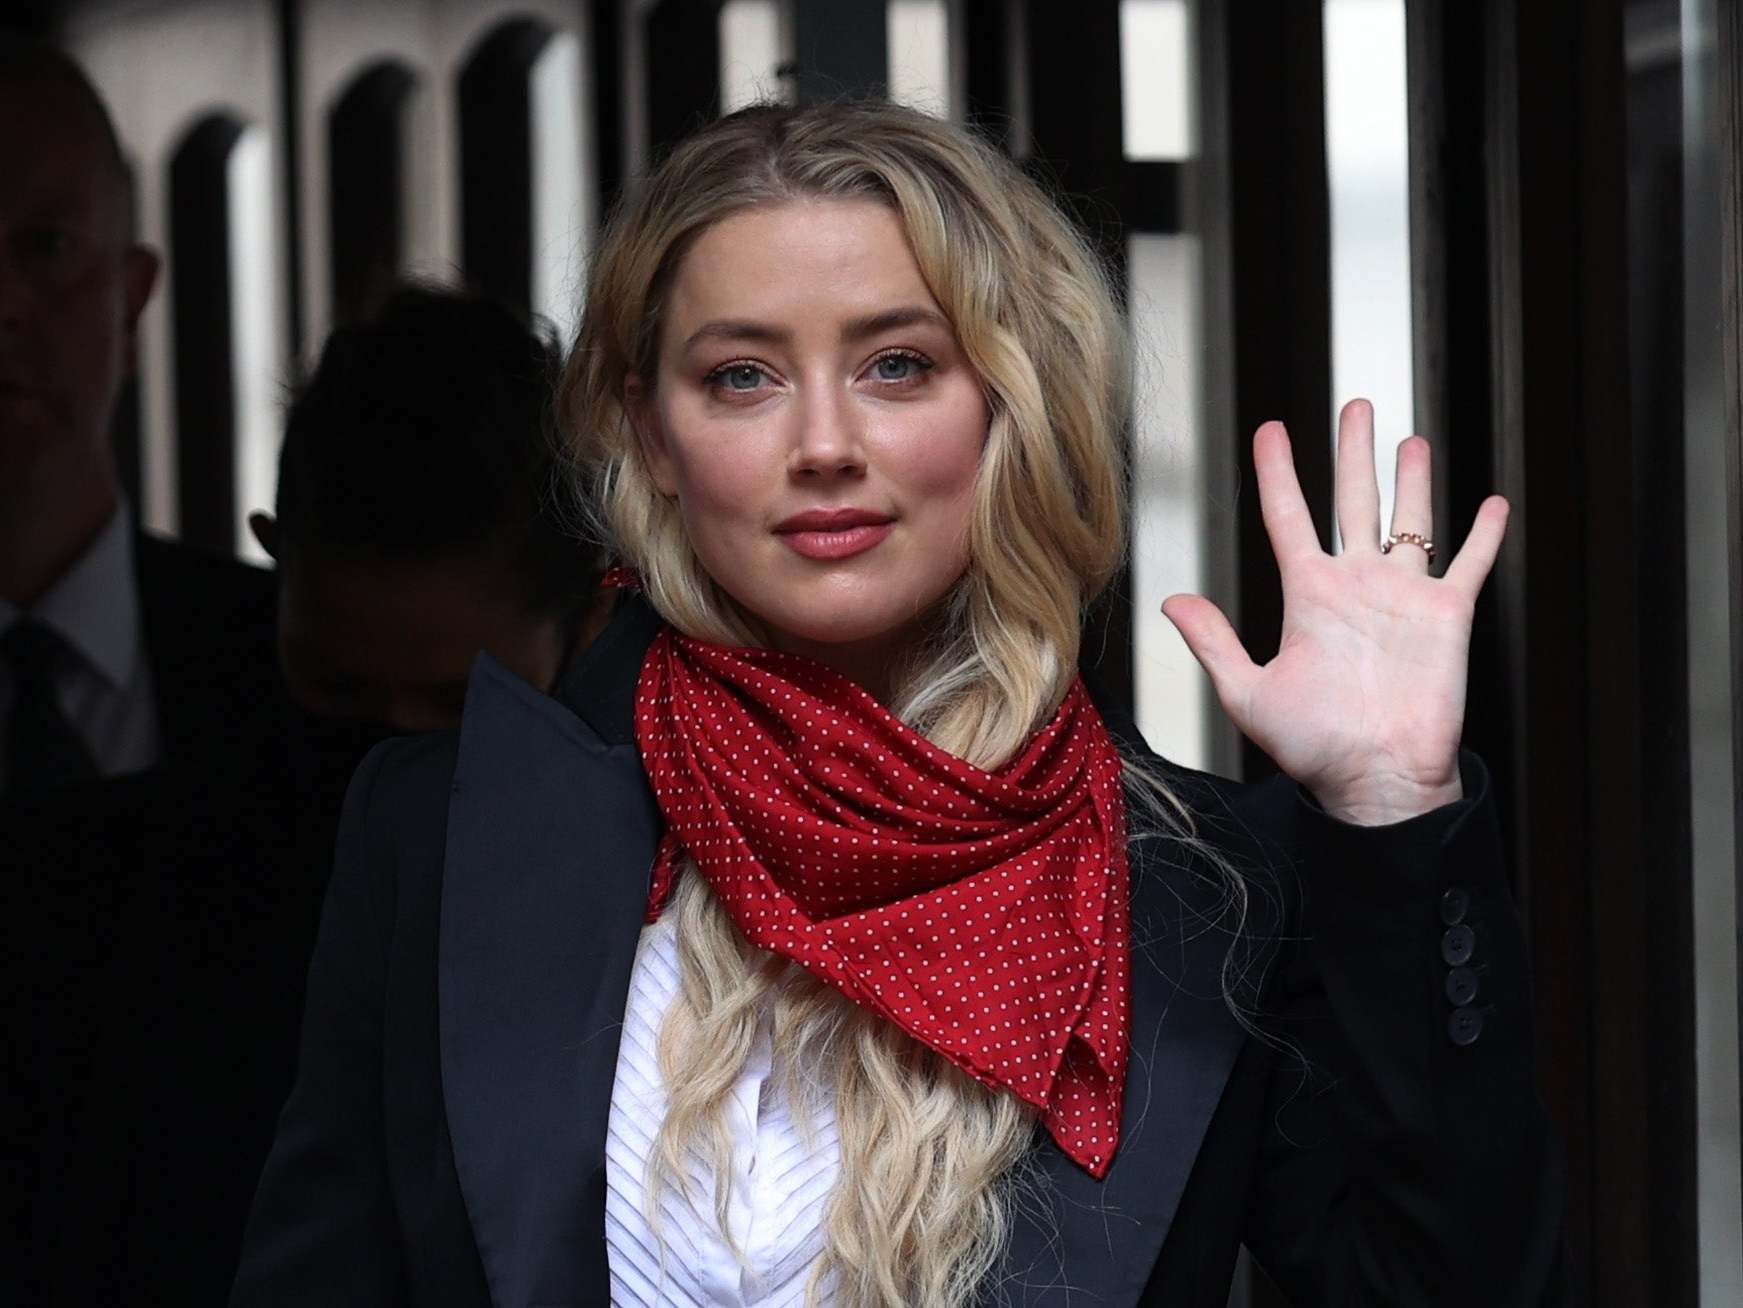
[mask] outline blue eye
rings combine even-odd
[[[709,381],[733,392],[746,392],[755,390],[767,377],[763,369],[753,364],[745,363],[728,364],[710,375]]]
[[[872,371],[877,380],[891,382],[909,381],[914,379],[933,365],[917,355],[908,353],[892,353],[881,356],[874,361]]]

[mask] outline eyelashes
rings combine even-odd
[[[878,381],[886,383],[899,383],[919,379],[936,366],[932,360],[917,351],[899,347],[881,353],[872,359],[867,371],[872,373]],[[891,363],[910,365],[913,371],[902,376],[892,376],[882,370],[885,364]]]
[[[880,352],[869,361],[861,375],[871,378],[877,386],[888,389],[908,388],[921,384],[936,367],[935,361],[919,351],[904,347],[894,347]],[[724,397],[751,397],[760,393],[773,376],[763,365],[748,359],[727,361],[711,370],[702,378],[704,387]]]
[[[756,389],[756,379],[768,379],[768,373],[759,365],[745,361],[737,361],[724,364],[708,373],[703,383],[711,388],[724,390],[730,393],[748,393]],[[741,386],[733,384],[735,379],[748,381],[749,385]]]

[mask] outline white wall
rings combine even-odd
[[[792,28],[790,6],[783,0],[725,0],[720,13],[720,80],[722,113],[729,113],[757,102],[788,100],[792,90],[792,80],[777,77],[777,69],[791,58]]]
[[[1390,533],[1398,443],[1413,433],[1415,420],[1409,217],[1408,121],[1404,0],[1326,0],[1324,15],[1325,101],[1330,210],[1334,466],[1336,446],[1335,410],[1356,396],[1371,400],[1375,413],[1375,459],[1380,497],[1380,533]],[[1451,558],[1451,543],[1466,529],[1458,524],[1435,523],[1431,534],[1440,541],[1441,557]],[[1341,549],[1336,521],[1331,522],[1333,538]],[[1451,433],[1424,433],[1437,442]]]

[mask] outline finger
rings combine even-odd
[[[1289,438],[1282,423],[1273,421],[1262,424],[1254,436],[1254,460],[1261,505],[1261,515],[1281,570],[1286,569],[1296,560],[1319,551],[1319,541],[1312,518],[1296,477]]]
[[[1472,527],[1463,544],[1444,572],[1444,581],[1458,588],[1473,605],[1497,558],[1510,514],[1510,504],[1503,496],[1491,495],[1480,506]]]
[[[1431,448],[1428,441],[1420,436],[1412,436],[1398,445],[1395,473],[1395,494],[1390,532],[1395,535],[1410,532],[1433,540]],[[1426,574],[1429,569],[1428,552],[1421,547],[1402,541],[1393,547],[1390,556],[1416,571]]]
[[[1199,595],[1177,594],[1164,601],[1162,611],[1178,630],[1193,655],[1205,669],[1222,704],[1240,726],[1235,706],[1245,703],[1248,688],[1260,670],[1249,656],[1227,618],[1215,604]]]
[[[1380,524],[1380,503],[1374,457],[1373,408],[1366,399],[1357,399],[1344,406],[1339,416],[1335,482],[1336,511],[1343,552],[1376,552],[1379,546]]]

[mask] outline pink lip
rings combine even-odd
[[[888,515],[854,508],[812,510],[795,515],[777,525],[774,532],[794,551],[805,557],[822,560],[844,559],[871,549],[888,536],[894,524]]]
[[[858,526],[884,524],[891,521],[891,515],[849,506],[839,508],[813,509],[796,514],[777,524],[774,530],[779,533],[793,532],[836,531]]]

